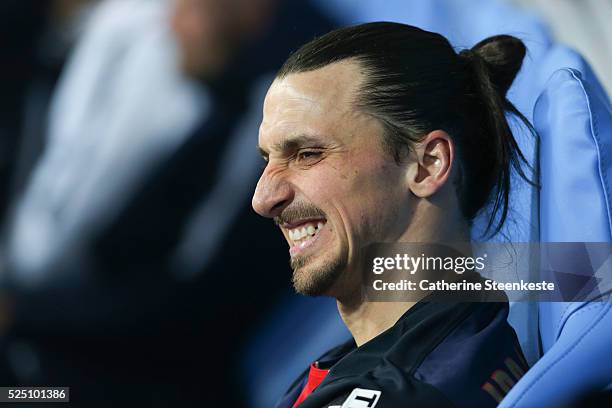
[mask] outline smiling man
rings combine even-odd
[[[263,215],[275,217],[290,245],[291,263],[294,270],[294,284],[297,291],[309,295],[327,295],[349,299],[359,283],[351,276],[341,272],[350,270],[360,243],[397,240],[406,235],[402,225],[410,225],[408,218],[413,211],[414,200],[407,200],[409,189],[398,188],[405,177],[403,167],[397,165],[384,154],[380,139],[371,136],[382,134],[382,127],[377,120],[352,108],[351,99],[355,94],[360,80],[359,65],[345,61],[311,72],[291,75],[277,81],[271,88],[267,96],[264,109],[265,118],[261,126],[261,149],[269,164],[254,198],[254,206]]]
[[[514,331],[507,323],[507,303],[367,302],[363,295],[363,279],[359,266],[364,248],[373,243],[426,242],[469,242],[471,219],[492,200],[494,209],[489,228],[498,230],[507,214],[511,167],[521,172],[522,156],[509,129],[503,112],[519,114],[504,96],[519,68],[526,49],[520,41],[510,36],[493,37],[458,55],[441,35],[396,23],[373,23],[336,30],[303,46],[282,66],[265,99],[258,146],[267,163],[253,196],[253,207],[260,215],[274,219],[288,243],[295,290],[303,295],[336,297],[341,316],[354,339],[318,358],[279,402],[278,407],[323,407],[476,406],[495,406],[526,368]]]

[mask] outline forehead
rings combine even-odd
[[[277,78],[271,86],[265,98],[263,112],[263,119],[260,129],[260,144],[264,145],[270,139],[290,135],[294,133],[308,133],[331,134],[340,126],[350,126],[359,115],[354,108],[354,102],[357,90],[362,80],[362,74],[358,63],[350,61],[341,61],[313,71],[290,74],[282,78]]]

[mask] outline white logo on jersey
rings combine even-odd
[[[367,389],[355,388],[344,402],[340,408],[374,408],[377,404],[380,398],[381,391],[371,390]]]

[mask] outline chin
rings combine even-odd
[[[343,269],[343,262],[338,258],[328,261],[317,261],[306,258],[298,257],[291,260],[291,266],[293,270],[292,284],[297,293],[308,296],[322,296],[331,295],[334,284],[338,281]]]

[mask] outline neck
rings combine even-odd
[[[337,304],[340,315],[353,337],[358,347],[359,347],[382,333],[393,326],[405,312],[409,310],[415,303],[413,302],[361,302],[356,304],[344,303],[338,301]]]
[[[366,302],[361,295],[361,290],[357,290],[353,296],[337,297],[337,304],[340,315],[353,337],[358,347],[376,337],[394,325],[404,313],[417,303],[415,302]],[[466,243],[470,241],[470,232],[467,223],[460,217],[447,218],[440,213],[438,208],[431,206],[416,224],[420,227],[415,231],[406,231],[397,242],[448,243]]]

